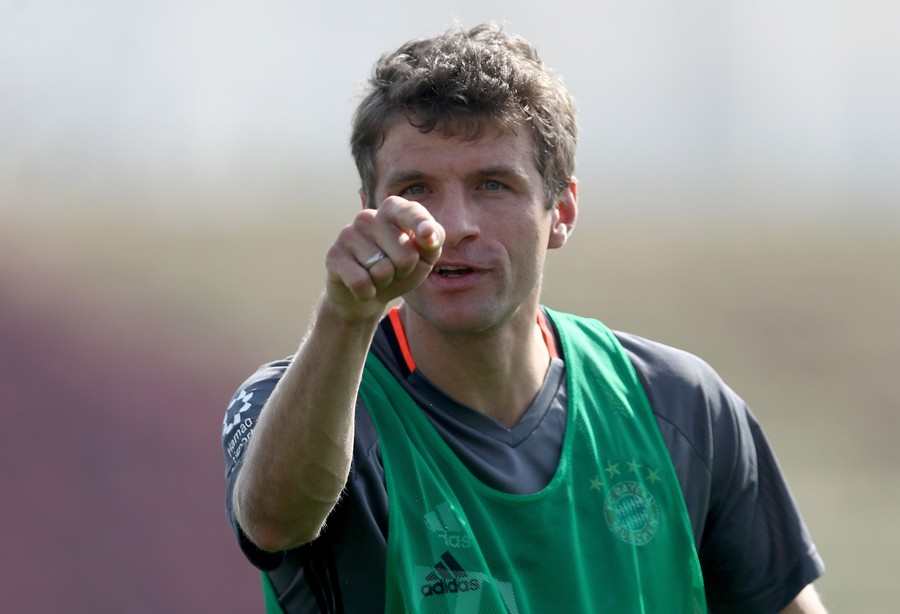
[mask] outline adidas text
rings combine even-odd
[[[448,580],[440,580],[431,584],[427,583],[422,585],[421,590],[424,596],[438,595],[472,591],[476,591],[480,589],[481,585],[478,579],[472,578],[461,580],[454,579]]]

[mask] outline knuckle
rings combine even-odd
[[[379,210],[366,208],[359,211],[356,215],[354,221],[360,223],[369,223],[375,220],[379,213]]]
[[[341,229],[334,244],[333,244],[332,249],[339,248],[339,246],[345,246],[353,243],[361,238],[361,233],[355,222],[354,223],[346,226]]]
[[[345,250],[344,250],[340,244],[340,240],[330,247],[326,253],[325,260],[327,266],[332,266],[338,261],[339,261]]]
[[[364,297],[372,291],[372,280],[367,276],[361,276],[349,275],[342,280],[344,284],[355,297]]]
[[[415,267],[419,260],[419,256],[417,252],[413,251],[406,251],[394,260],[394,266],[398,271],[409,272]]]
[[[367,209],[358,213],[351,223],[344,227],[340,232],[339,236],[341,240],[347,241],[358,240],[371,233],[372,228],[377,224],[376,211]]]
[[[392,271],[385,274],[380,274],[376,276],[373,276],[373,282],[375,286],[379,291],[388,287],[393,283],[394,279],[394,272]]]

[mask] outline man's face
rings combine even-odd
[[[476,141],[449,136],[436,131],[424,134],[405,121],[397,121],[386,133],[385,141],[376,156],[376,203],[393,194],[423,204],[447,232],[441,257],[426,281],[403,298],[412,311],[436,329],[451,332],[482,332],[494,329],[515,316],[535,318],[545,257],[548,247],[561,247],[574,222],[575,203],[574,185],[561,202],[547,207],[543,180],[536,167],[531,134],[521,125],[512,133],[489,128]]]

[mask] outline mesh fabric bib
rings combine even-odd
[[[646,397],[631,364],[614,335],[601,323],[547,310],[558,330],[566,365],[569,404],[565,438],[557,472],[544,489],[531,495],[512,495],[489,487],[472,475],[435,430],[428,419],[375,355],[369,354],[360,391],[378,429],[389,499],[389,528],[386,577],[386,612],[524,613],[529,612],[693,613],[706,611],[701,572],[679,483]]]

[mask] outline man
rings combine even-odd
[[[380,60],[354,119],[352,149],[362,181],[362,209],[337,238],[326,257],[326,289],[297,355],[262,367],[236,394],[226,416],[223,440],[227,464],[229,516],[244,553],[261,570],[268,608],[288,612],[704,612],[824,612],[811,584],[824,570],[763,433],[743,403],[702,361],[683,352],[540,306],[541,277],[547,250],[565,246],[577,218],[577,185],[573,175],[576,132],[572,98],[526,42],[490,24],[408,44]]]

